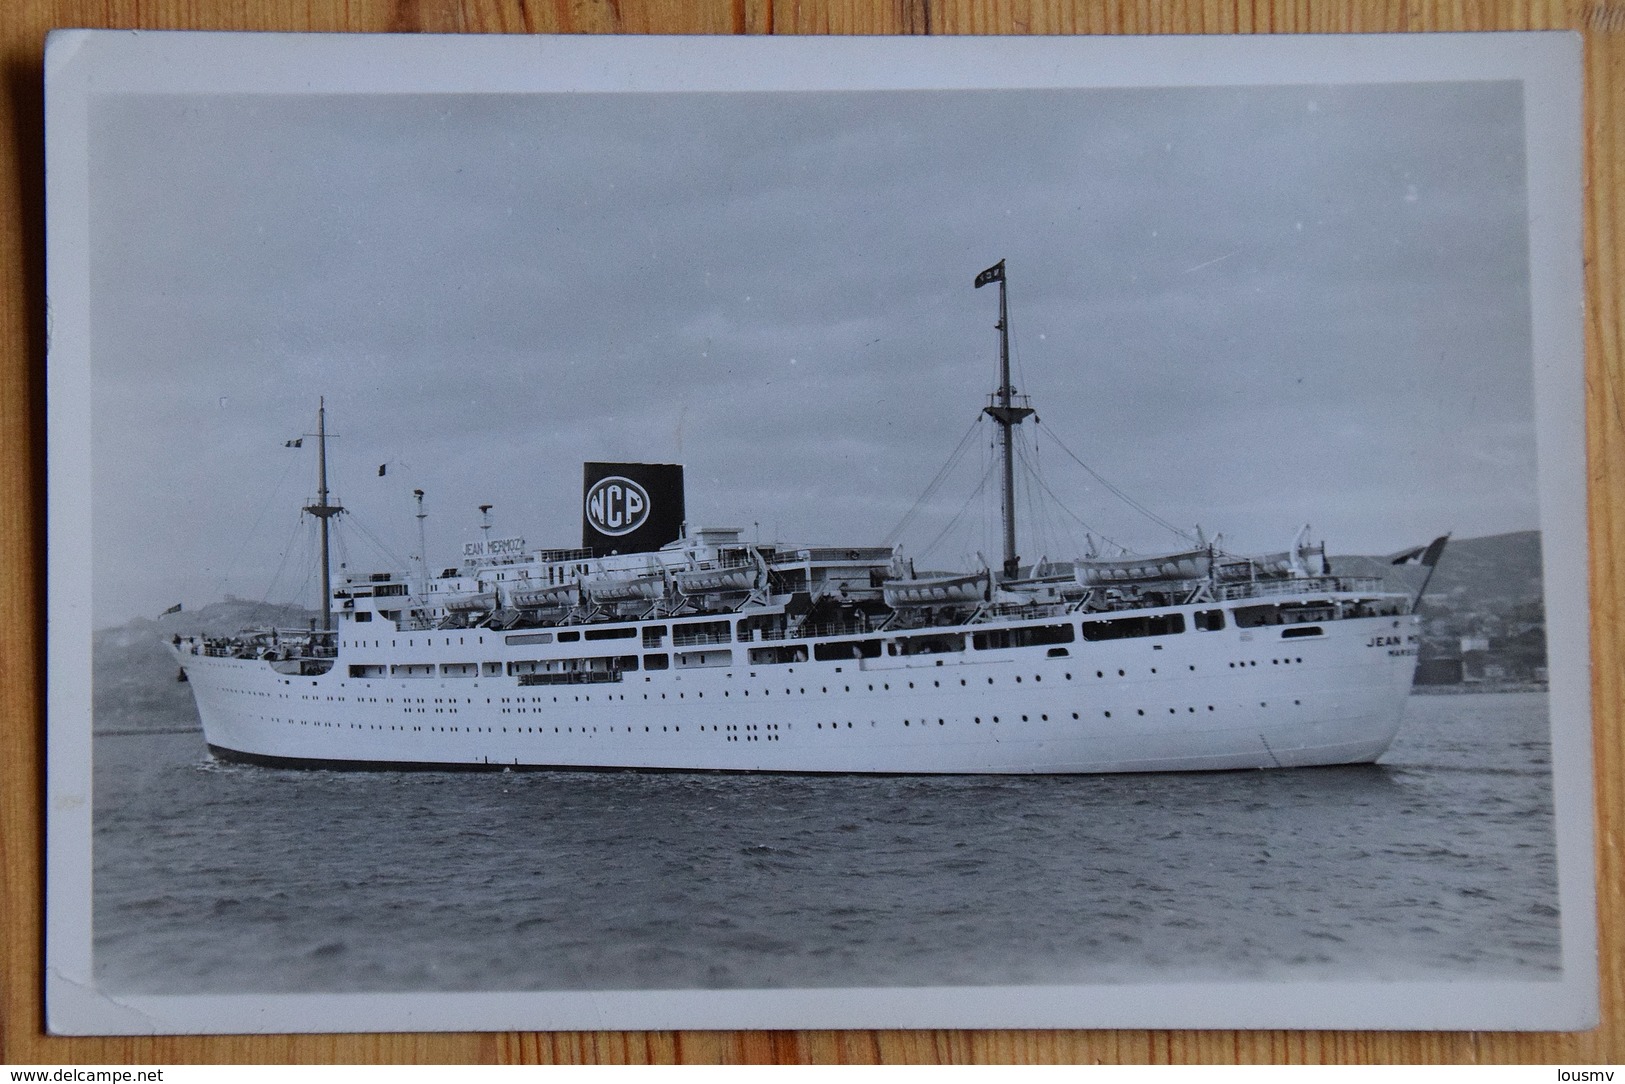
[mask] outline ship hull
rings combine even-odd
[[[1419,619],[1408,615],[1329,620],[1309,634],[1273,625],[1114,640],[971,650],[968,645],[958,653],[893,654],[890,641],[875,658],[814,658],[762,664],[749,642],[674,654],[671,669],[636,669],[572,683],[534,684],[513,676],[518,661],[546,654],[496,632],[422,633],[386,641],[344,641],[334,666],[322,676],[288,675],[261,661],[176,652],[195,694],[207,742],[217,757],[287,767],[405,769],[628,769],[808,773],[1013,774],[1218,770],[1364,763],[1381,757],[1398,731],[1415,666]]]

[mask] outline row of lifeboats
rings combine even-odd
[[[1072,563],[1070,579],[1064,574],[996,585],[990,570],[964,575],[893,579],[884,584],[885,602],[893,608],[970,604],[994,601],[995,588],[1018,593],[1042,590],[1073,599],[1092,589],[1153,585],[1221,583],[1323,576],[1331,572],[1323,544],[1313,545],[1307,541],[1308,528],[1302,529],[1290,550],[1260,556],[1238,557],[1227,555],[1214,546],[1162,554],[1080,559]]]
[[[1126,555],[1109,559],[1089,558],[1073,562],[1071,579],[1045,579],[1042,583],[1072,597],[1070,591],[1152,584],[1238,581],[1324,575],[1330,572],[1323,545],[1309,545],[1305,528],[1288,551],[1253,557],[1232,557],[1212,546],[1158,555]],[[654,603],[663,599],[746,593],[767,589],[767,567],[758,554],[754,564],[734,563],[671,569],[652,566],[642,571],[602,572],[563,584],[518,586],[505,592],[508,606],[514,609],[568,609],[588,604]],[[910,576],[887,579],[881,584],[885,604],[894,609],[991,603],[999,586],[1020,590],[1021,584],[997,585],[990,569],[972,573],[916,578]],[[445,604],[452,613],[490,612],[502,602],[495,589],[454,596]]]
[[[711,594],[742,593],[756,590],[765,585],[765,568],[746,565],[689,568],[672,571],[656,569],[632,573],[600,573],[562,584],[516,587],[505,592],[509,606],[515,609],[569,609],[586,603],[606,605],[624,603],[654,602],[676,593],[688,598]],[[487,612],[497,608],[500,601],[496,590],[455,595],[444,604],[453,613]]]

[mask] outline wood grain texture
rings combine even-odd
[[[1168,1063],[1604,1063],[1625,1059],[1620,924],[1625,915],[1620,839],[1625,773],[1622,752],[1620,597],[1625,528],[1625,388],[1622,384],[1621,204],[1625,201],[1625,0],[1343,0],[1333,3],[1225,0],[703,0],[16,0],[0,12],[0,43],[7,138],[0,152],[5,193],[0,239],[0,638],[0,1061],[8,1063],[634,1063],[961,1063],[965,1062]],[[1587,391],[1595,737],[1599,823],[1597,843],[1604,1025],[1582,1034],[1083,1031],[953,1031],[558,1033],[61,1039],[44,1035],[42,1002],[44,351],[43,39],[54,27],[391,32],[574,33],[986,34],[1346,32],[1577,29],[1585,35],[1585,230]]]

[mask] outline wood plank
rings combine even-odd
[[[1625,133],[1625,3],[1530,0],[1347,0],[1342,3],[1181,0],[704,0],[272,0],[25,0],[0,10],[4,113],[11,127],[3,149],[6,193],[0,229],[0,343],[0,619],[7,631],[0,655],[0,1059],[8,1063],[539,1063],[1208,1062],[1599,1063],[1624,1059],[1620,925],[1625,882],[1619,838],[1622,816],[1620,597],[1625,494],[1625,389],[1621,385],[1621,204],[1625,199],[1621,136]],[[42,1007],[43,543],[44,253],[41,71],[45,31],[66,26],[171,29],[548,33],[1210,33],[1425,31],[1571,28],[1585,33],[1586,147],[1586,328],[1599,878],[1604,1025],[1583,1034],[1077,1031],[712,1032],[101,1038],[66,1039],[44,1036]]]

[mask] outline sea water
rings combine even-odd
[[[1559,938],[1546,696],[1527,693],[1411,696],[1401,736],[1379,766],[1241,772],[1038,777],[836,777],[623,772],[413,773],[298,771],[216,763],[198,733],[118,731],[94,738],[94,960],[99,984],[112,992],[238,992],[726,988],[1278,979],[1543,978],[1559,973]]]

